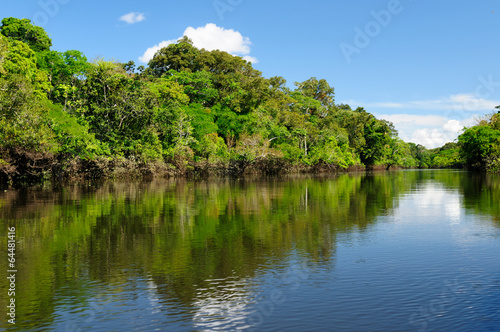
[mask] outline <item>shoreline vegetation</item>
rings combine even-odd
[[[218,50],[210,51],[199,49],[186,37],[158,51],[147,66],[136,66],[133,60],[125,63],[100,59],[90,61],[78,50],[59,52],[51,50],[52,42],[45,30],[31,24],[30,20],[11,18],[2,19],[0,29],[0,185],[31,185],[51,179],[56,182],[95,179],[136,177],[237,176],[248,174],[277,174],[357,171],[375,169],[420,168],[467,168],[493,172],[500,171],[500,114],[493,113],[477,121],[476,125],[464,129],[457,141],[432,150],[400,139],[392,123],[379,119],[361,107],[353,109],[348,105],[335,103],[334,89],[326,80],[313,77],[290,88],[283,77],[266,78],[243,59]]]

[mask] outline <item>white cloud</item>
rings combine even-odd
[[[248,37],[241,36],[241,33],[232,29],[225,29],[212,23],[208,23],[203,27],[194,28],[189,26],[184,32],[182,36],[186,36],[192,40],[195,47],[205,49],[209,51],[215,50],[219,50],[227,52],[233,55],[239,56],[248,61],[254,63],[258,62],[256,58],[249,55],[251,42]],[[179,39],[163,41],[152,47],[148,48],[145,52],[139,59],[141,62],[145,63],[149,62],[157,51],[164,47],[176,42]]]
[[[212,23],[210,23],[203,27],[194,28],[188,27],[183,34],[191,39],[196,47],[203,48],[210,51],[218,49],[233,54],[249,55],[250,51],[250,47],[251,43],[248,37],[244,37],[238,32],[231,29],[226,30],[226,29],[219,27]]]
[[[422,109],[454,110],[465,111],[489,111],[493,109],[500,102],[493,100],[489,100],[476,96],[473,94],[456,94],[445,98],[434,100],[427,100],[414,102],[410,102],[408,106],[411,107],[418,107]]]
[[[247,56],[243,56],[242,58],[247,61],[253,64],[254,64],[258,63],[258,59],[252,56],[246,55]]]
[[[461,132],[464,127],[472,125],[474,121],[474,116],[460,121],[456,119],[450,119],[442,116],[430,115],[397,114],[387,115],[385,114],[381,115],[375,114],[377,118],[387,120],[392,122],[398,131],[400,137],[405,141],[423,145],[429,148],[435,148],[444,145],[445,143],[454,141]]]
[[[370,108],[375,109],[374,114],[379,118],[391,121],[395,126],[401,138],[406,141],[424,145],[428,148],[433,148],[441,146],[446,143],[454,141],[462,131],[463,127],[472,125],[474,122],[474,117],[470,116],[474,112],[488,112],[494,109],[496,105],[500,105],[500,101],[482,98],[474,94],[455,94],[443,98],[402,102],[380,102],[364,103],[353,100],[343,102],[350,104],[354,107],[361,106],[366,107],[370,112]],[[411,114],[376,114],[377,109],[389,112],[397,110],[407,110],[412,113],[419,112],[434,113],[432,114],[419,115]]]
[[[491,111],[498,105],[500,105],[500,100],[492,100],[481,98],[473,94],[457,94],[437,99],[423,100],[400,102],[371,102],[365,103],[353,100],[349,100],[343,103],[355,105],[361,105],[366,108],[372,107],[375,108],[400,109],[427,110],[461,111]]]
[[[124,21],[125,22],[128,24],[132,24],[140,22],[145,20],[146,18],[144,13],[132,12],[129,13],[124,15],[120,17],[120,21]]]
[[[443,124],[443,128],[446,132],[457,133],[463,128],[463,127],[458,120],[449,120],[444,126]]]
[[[146,50],[144,54],[140,57],[139,56],[139,61],[143,62],[144,63],[148,63],[154,56],[156,52],[162,48],[166,47],[170,44],[176,43],[177,40],[166,40],[168,41],[163,41],[158,44],[151,47]]]
[[[452,142],[456,138],[453,133],[445,132],[444,130],[436,129],[425,128],[423,129],[418,129],[414,131],[410,141],[417,144],[420,144],[428,148],[434,148],[442,146],[448,142]]]
[[[430,115],[421,115],[399,114],[394,114],[390,115],[380,115],[376,117],[390,121],[396,125],[406,124],[422,126],[439,126],[445,124],[448,119],[442,116]]]
[[[461,109],[474,111],[481,111],[485,110],[489,111],[494,109],[499,104],[499,100],[489,100],[482,98],[480,98],[472,94],[458,94],[450,96],[450,101],[457,109]]]

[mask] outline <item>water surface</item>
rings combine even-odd
[[[226,330],[299,331],[500,331],[500,178],[496,176],[445,170],[427,170],[344,175],[201,181],[168,181],[91,184],[54,189],[46,187],[0,193],[0,235],[0,269],[7,272],[7,226],[16,226],[19,243],[17,249],[17,322],[15,328],[5,323],[8,283],[0,278],[0,329],[31,331],[198,331]]]

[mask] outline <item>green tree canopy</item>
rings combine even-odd
[[[195,60],[199,54],[199,50],[195,47],[190,39],[184,36],[183,38],[179,39],[177,43],[169,45],[159,50],[149,62],[149,67],[153,75],[160,78],[162,75],[167,74],[170,70],[179,71],[187,71],[192,72],[199,69]]]
[[[43,28],[33,25],[29,19],[20,19],[9,17],[10,18],[5,18],[1,21],[2,25],[0,27],[0,33],[12,40],[22,41],[28,45],[36,52],[48,51],[52,45],[52,41],[51,40]]]
[[[326,107],[330,107],[334,106],[334,88],[330,86],[326,80],[322,79],[318,80],[315,76],[303,82],[296,82],[297,90],[304,94],[305,96],[310,97],[321,102],[322,105]]]
[[[486,162],[489,157],[493,155],[498,155],[500,152],[500,130],[493,127],[491,122],[484,122],[465,130],[464,133],[459,136],[458,141],[460,145],[460,153],[465,162],[469,167],[478,168],[483,168],[486,166]],[[494,121],[497,117],[493,117]]]

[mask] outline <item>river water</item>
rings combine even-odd
[[[451,170],[414,170],[366,174],[196,181],[168,181],[86,184],[58,188],[42,187],[0,192],[0,268],[7,276],[7,227],[16,227],[16,325],[7,323],[8,279],[0,279],[0,330],[37,331],[219,331],[247,330],[262,331],[500,331],[500,180],[498,176]]]

